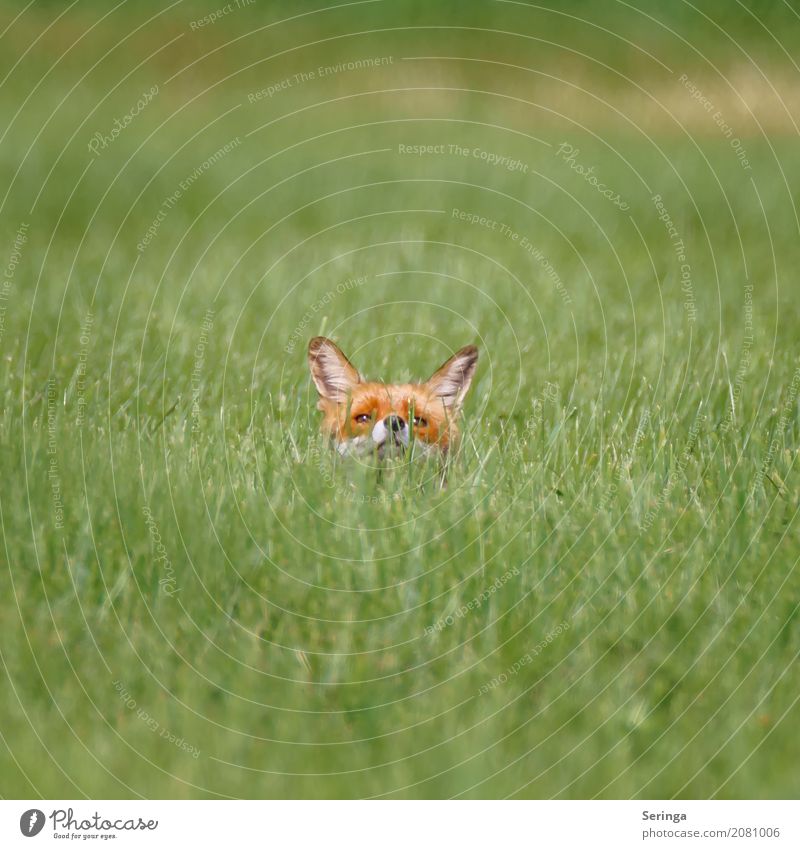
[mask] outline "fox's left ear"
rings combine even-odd
[[[312,378],[319,393],[322,398],[339,403],[346,403],[349,396],[354,386],[361,382],[361,376],[334,342],[324,337],[316,337],[310,340],[308,351],[308,360]]]
[[[445,407],[458,411],[469,388],[476,368],[478,357],[478,350],[476,346],[470,345],[461,349],[443,364],[429,379],[426,384],[431,392],[442,400]]]

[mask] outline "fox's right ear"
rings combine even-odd
[[[433,395],[439,398],[445,406],[458,411],[469,388],[475,372],[478,359],[478,349],[473,345],[468,345],[457,352],[440,367],[427,381],[427,385]]]
[[[321,397],[339,403],[345,403],[355,385],[361,382],[361,376],[334,342],[324,337],[316,337],[310,340],[308,351],[308,360],[312,378]]]

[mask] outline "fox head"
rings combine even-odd
[[[445,453],[458,437],[457,420],[462,403],[474,375],[479,351],[472,345],[462,348],[449,359],[424,383],[393,384],[365,381],[334,342],[324,337],[315,337],[309,343],[308,358],[312,378],[320,396],[317,407],[324,413],[323,430],[331,436],[341,454],[369,455],[375,452],[380,460],[386,456],[402,454],[412,441],[425,452]]]

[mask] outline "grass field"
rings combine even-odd
[[[503,4],[356,4],[336,9],[257,2],[198,25],[216,7],[13,7],[4,11],[0,328],[0,628],[0,794],[4,797],[797,797],[798,762],[800,323],[797,121],[797,17],[750,3],[726,19],[723,3],[658,21],[658,5],[567,4],[559,13]],[[459,346],[475,342],[481,352],[446,490],[436,486],[434,465],[399,465],[383,474],[335,460],[321,436],[304,352],[310,336],[334,337],[367,376],[395,381],[425,377]]]

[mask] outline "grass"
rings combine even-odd
[[[582,124],[582,95],[566,96],[556,83],[531,95],[521,71],[399,59],[442,47],[430,34],[382,36],[343,52],[323,47],[228,80],[226,75],[266,48],[252,39],[212,54],[205,51],[251,25],[241,19],[218,23],[189,49],[186,37],[111,88],[193,16],[173,12],[79,81],[114,41],[110,25],[63,59],[65,76],[42,76],[54,61],[51,33],[31,52],[3,95],[7,115],[22,107],[3,154],[2,256],[17,254],[0,335],[0,523],[0,657],[6,696],[0,716],[0,795],[30,797],[795,797],[798,793],[798,454],[800,377],[796,142],[787,131],[761,135],[748,115],[738,117],[751,171],[701,109],[636,129],[609,108]],[[478,343],[482,359],[465,407],[464,437],[442,490],[431,466],[400,464],[383,475],[334,459],[321,437],[304,353],[308,338],[321,333],[333,336],[367,376],[397,381],[425,377],[458,346]],[[392,67],[318,81],[251,105],[247,95],[304,67],[383,53],[398,57]],[[92,133],[107,131],[155,81],[162,90],[123,133],[96,157],[86,151]],[[658,55],[691,75],[721,103],[721,81],[677,39]],[[644,86],[668,83],[607,37],[587,42]],[[501,36],[460,35],[445,45],[452,55],[504,56]],[[474,92],[477,88],[560,105],[562,115]],[[630,208],[624,210],[604,197],[574,166],[589,168]],[[372,12],[361,9],[324,26],[367,28]],[[610,72],[595,83],[623,104],[627,87]],[[528,170],[491,165],[474,150],[518,159]],[[57,13],[46,8],[19,24],[39,32]],[[438,90],[363,95],[370,88],[425,85]],[[297,21],[285,37],[312,41],[320,32]],[[401,154],[398,145],[445,145],[445,153]],[[80,34],[87,22],[68,16],[60,31]],[[197,57],[193,72],[163,81]],[[81,99],[59,104],[73,82]]]

